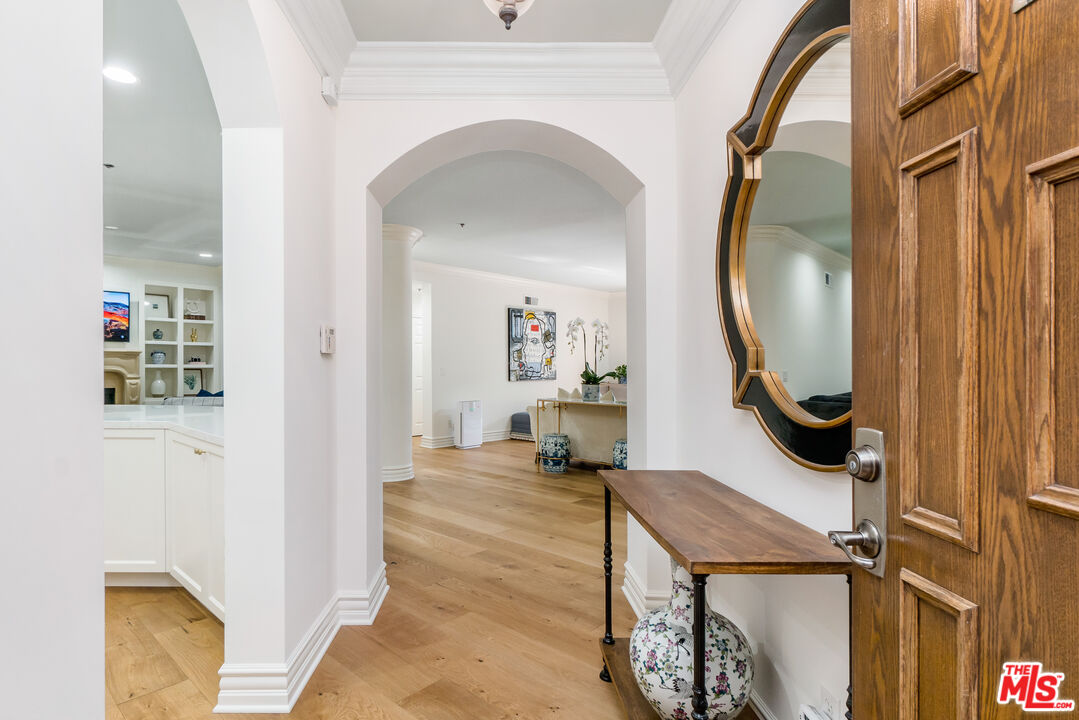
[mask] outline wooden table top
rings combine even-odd
[[[851,564],[842,551],[830,544],[827,537],[697,471],[627,471],[603,470],[598,473],[610,491],[672,557],[692,574],[845,574],[850,572]]]

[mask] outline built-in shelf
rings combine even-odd
[[[221,371],[215,370],[216,350],[219,328],[215,323],[221,310],[215,303],[217,289],[204,286],[186,286],[157,283],[149,283],[144,286],[144,294],[169,297],[168,308],[173,317],[143,317],[141,327],[143,331],[141,348],[144,354],[145,380],[152,380],[157,373],[165,383],[165,397],[185,395],[184,376],[200,371],[203,388],[211,392],[221,391]],[[191,301],[200,304],[200,309],[189,310],[207,316],[205,320],[187,319],[182,316]],[[150,362],[151,351],[164,351],[169,362],[156,365]],[[143,399],[144,403],[160,403],[162,399],[150,397],[149,382],[143,382]],[[160,329],[165,337],[159,340],[151,339],[154,329]],[[201,358],[205,363],[195,364],[184,361],[192,357]],[[192,330],[197,330],[197,339],[193,343],[188,341]]]

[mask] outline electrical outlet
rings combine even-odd
[[[820,687],[820,708],[823,714],[830,720],[841,720],[838,702],[834,696],[830,694],[824,686]]]

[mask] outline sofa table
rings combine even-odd
[[[707,700],[704,689],[704,647],[705,589],[709,574],[849,574],[852,566],[842,551],[832,546],[825,536],[697,471],[624,471],[602,470],[599,474],[604,483],[605,534],[604,553],[605,597],[605,636],[599,641],[604,665],[599,677],[614,684],[629,718],[654,720],[658,716],[638,687],[629,660],[629,638],[615,638],[612,633],[612,568],[611,501],[612,495],[693,578],[694,667],[693,720],[707,719]]]
[[[622,402],[586,401],[578,399],[538,398],[536,409],[536,423],[535,434],[537,471],[539,471],[541,458],[539,448],[544,432],[541,426],[544,413],[549,407],[556,411],[556,432],[562,433],[562,414],[576,411],[580,413],[603,413],[609,416],[622,419],[626,418],[628,403]],[[577,461],[604,466],[611,467],[612,463],[609,455],[603,458],[597,457],[587,457],[581,454],[571,454],[569,461]],[[625,427],[617,436],[625,437]],[[613,444],[608,449],[613,448]]]

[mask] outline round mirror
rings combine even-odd
[[[764,351],[763,369],[774,372],[791,398],[810,415],[826,421],[841,417],[851,409],[851,199],[849,83],[849,41],[842,41],[825,52],[801,79],[783,112],[771,146],[761,155],[760,178],[751,208],[745,251],[745,285],[753,327]]]
[[[812,469],[841,471],[852,440],[852,349],[850,0],[808,0],[784,31],[762,71],[747,112],[728,133],[728,178],[717,237],[717,293],[726,346],[732,362],[734,406],[753,412],[770,439],[793,460]]]

